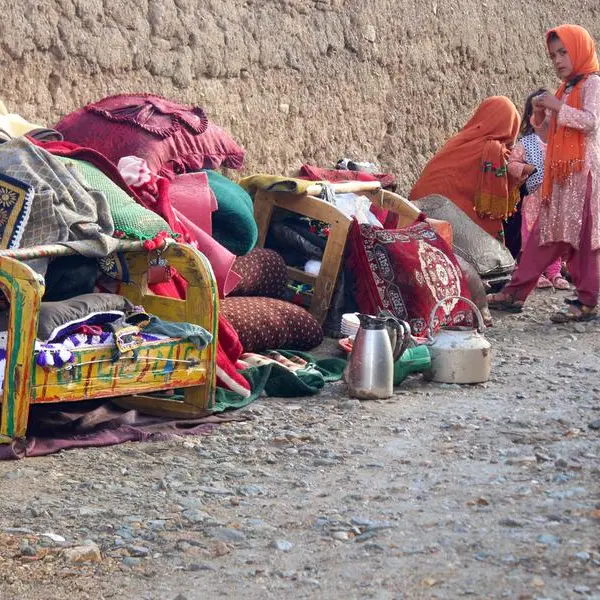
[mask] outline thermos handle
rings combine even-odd
[[[435,339],[433,329],[433,323],[437,311],[444,302],[450,299],[459,299],[469,304],[476,316],[478,324],[477,330],[480,334],[486,329],[482,314],[478,308],[471,300],[459,295],[451,295],[438,301],[432,310],[429,321],[429,324],[427,333],[428,343],[434,343]]]
[[[412,339],[410,326],[406,322],[398,320],[390,311],[380,311],[379,317],[385,320],[386,324],[391,323],[392,329],[396,330],[396,341],[393,349],[393,361],[395,362],[405,351],[409,345]]]
[[[399,352],[397,357],[395,357],[394,362],[398,358],[402,356],[412,342],[412,331],[410,325],[405,321],[399,321],[399,324],[404,330],[403,338],[401,348]]]

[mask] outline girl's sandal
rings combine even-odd
[[[557,276],[551,280],[551,282],[555,290],[563,290],[567,291],[571,289],[571,287],[569,283],[566,279],[559,275]]]
[[[523,309],[523,302],[515,300],[513,296],[501,292],[487,295],[488,307],[492,310],[494,310],[512,313],[520,313]]]
[[[550,316],[550,320],[554,323],[561,324],[572,322],[584,322],[593,320],[598,317],[597,306],[589,306],[582,304],[579,300],[569,301],[567,308],[563,310],[558,311]]]
[[[546,277],[543,275],[541,275],[538,280],[537,285],[536,283],[536,288],[541,289],[548,289],[553,287],[553,283]]]

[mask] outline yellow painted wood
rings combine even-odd
[[[67,368],[48,368],[36,367],[32,392],[32,403],[38,403],[76,401],[147,392],[203,384],[206,376],[207,353],[201,351],[189,342],[173,341],[147,342],[140,350],[137,360],[132,358],[132,353],[128,353],[121,359],[115,362],[111,360],[112,348],[83,350],[76,353],[75,362]]]
[[[369,191],[376,191],[381,189],[381,185],[379,181],[364,182],[360,181],[346,181],[348,182],[328,183],[329,188],[336,194],[349,193],[358,193],[363,194]],[[305,194],[312,196],[316,196],[320,195],[323,189],[323,184],[316,182],[308,187]]]
[[[9,439],[24,436],[26,432],[30,401],[30,392],[34,362],[33,354],[38,322],[39,308],[44,290],[43,284],[33,270],[23,262],[7,257],[0,257],[0,288],[10,305],[9,311],[6,362],[2,395],[2,407],[0,427],[0,435]]]
[[[287,272],[290,279],[311,285],[314,285],[318,277],[318,276],[294,267],[287,267]]]
[[[154,412],[164,403],[164,413],[181,415],[191,413],[197,415],[213,406],[215,393],[218,302],[218,292],[213,272],[206,258],[190,246],[171,244],[162,255],[189,283],[186,301],[155,296],[149,291],[146,275],[149,259],[155,256],[148,254],[140,243],[123,242],[121,249],[126,255],[131,281],[123,285],[121,294],[164,320],[189,322],[199,324],[213,334],[213,340],[202,352],[188,342],[159,341],[144,345],[140,350],[138,361],[122,360],[111,362],[111,349],[76,350],[73,369],[45,369],[34,364],[34,348],[40,303],[44,288],[36,275],[22,260],[43,256],[60,256],[72,254],[69,249],[59,246],[38,247],[21,251],[0,251],[0,287],[10,302],[9,332],[0,428],[0,444],[25,435],[30,404],[85,400],[99,398],[130,396],[138,409]],[[172,400],[155,399],[146,395],[151,392],[184,387],[184,401],[174,408]]]
[[[189,246],[172,243],[161,255],[188,283],[185,301],[154,296],[148,288],[146,276],[148,265],[148,257],[137,253],[128,253],[127,258],[129,271],[134,282],[124,288],[123,294],[133,302],[144,306],[148,311],[166,320],[189,322],[200,325],[213,334],[213,341],[206,350],[206,367],[205,378],[201,386],[186,387],[184,394],[185,405],[204,408],[213,406],[216,386],[216,354],[218,331],[217,321],[218,307],[218,292],[215,279],[210,264],[204,256]]]
[[[140,395],[120,397],[112,401],[124,408],[138,410],[154,416],[187,419],[198,418],[210,414],[210,409],[196,406],[192,404],[174,399],[166,399]]]
[[[186,306],[186,300],[181,300],[168,298],[152,295],[145,295],[140,300],[139,304],[143,305],[146,312],[159,316],[167,320],[178,322],[185,322],[187,317]]]

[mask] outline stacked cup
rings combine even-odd
[[[347,313],[343,315],[342,314],[341,327],[340,329],[343,336],[354,339],[360,325],[360,322],[358,318],[358,313]]]

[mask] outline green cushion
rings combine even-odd
[[[256,245],[258,238],[258,228],[254,218],[252,199],[246,191],[238,184],[217,172],[207,170],[208,183],[217,200],[218,208],[212,215],[213,238],[230,251],[238,256],[247,254]]]

